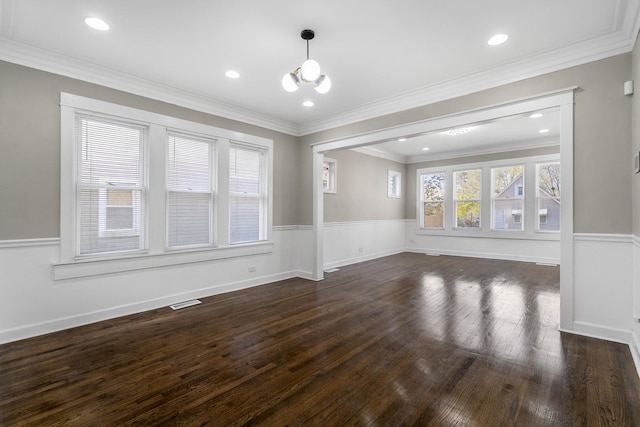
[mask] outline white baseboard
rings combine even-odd
[[[631,353],[636,369],[637,372],[640,378],[640,343],[637,338],[635,334],[632,334],[632,339],[629,344],[630,349]]]
[[[361,256],[351,258],[329,263],[324,264],[323,270],[327,270],[330,269],[344,266],[354,264],[361,262],[368,261],[405,252],[408,252],[404,249],[400,249],[391,251],[368,254]]]
[[[430,254],[436,254],[453,256],[477,258],[492,259],[512,261],[516,261],[538,263],[553,264],[560,265],[560,260],[556,258],[550,258],[518,255],[503,253],[493,253],[479,252],[461,251],[444,249],[424,248],[415,248],[407,247],[406,252]]]
[[[627,330],[612,328],[580,321],[573,321],[573,329],[559,328],[560,331],[584,336],[599,339],[625,344],[629,344],[632,340],[632,334],[630,330]]]
[[[175,294],[158,298],[87,313],[50,320],[45,322],[37,323],[0,331],[0,344],[6,343],[71,328],[119,317],[156,309],[187,300],[202,298],[219,294],[231,292],[300,276],[299,271],[289,271],[236,282],[223,284],[182,293]]]

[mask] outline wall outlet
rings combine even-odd
[[[252,266],[254,265],[248,267],[248,272],[255,272],[256,270],[256,266]]]
[[[360,253],[364,252],[363,248],[361,247],[359,247],[359,252],[362,252]]]
[[[416,242],[414,241],[416,240],[413,239],[409,240],[409,242],[410,243],[414,244]]]

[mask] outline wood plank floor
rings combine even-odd
[[[296,279],[202,299],[203,304],[176,311],[165,308],[0,346],[0,426],[95,426],[127,425],[213,426],[249,425],[394,426],[398,425],[471,426],[640,426],[640,383],[627,346],[558,332],[559,304],[559,268],[523,263],[406,253],[342,268],[319,283]]]

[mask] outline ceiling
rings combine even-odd
[[[398,140],[394,140],[355,149],[356,151],[405,163],[412,163],[456,157],[463,157],[509,151],[552,146],[558,146],[560,142],[560,111],[558,107],[501,118],[481,123],[471,123],[464,126],[450,129],[442,129],[424,134]]]
[[[312,4],[278,0],[186,0],[181,2],[164,0],[0,0],[0,59],[34,67],[295,135],[302,135],[464,94],[602,58],[631,51],[638,31],[640,0],[482,0],[432,1],[422,0],[369,1],[365,0],[326,0]],[[281,86],[282,76],[300,66],[306,57],[306,45],[299,32],[307,27],[315,31],[315,38],[310,41],[310,57],[317,60],[334,83],[331,92],[321,96],[308,83],[295,93],[286,93]],[[84,25],[85,17],[98,16],[110,24],[111,30],[101,33]],[[495,33],[507,33],[510,40],[499,46],[489,46],[486,41]],[[234,80],[225,77],[226,70],[237,70],[242,77]],[[315,106],[308,108],[301,105],[304,100],[314,100]]]

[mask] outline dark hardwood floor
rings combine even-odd
[[[0,346],[0,426],[102,426],[123,425],[212,426],[247,425],[396,426],[400,425],[469,426],[640,426],[640,383],[627,346],[558,332],[559,304],[559,268],[523,263],[406,253],[342,268],[319,283],[296,279],[202,299],[203,304],[176,311],[165,308]]]

